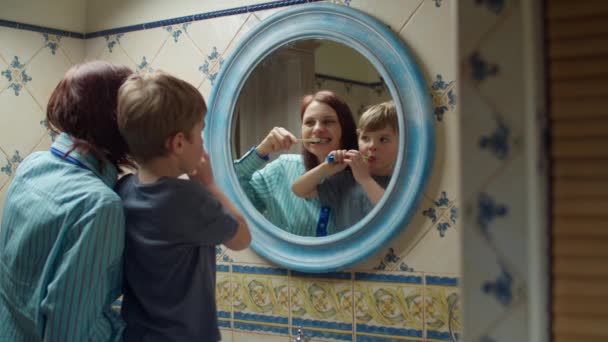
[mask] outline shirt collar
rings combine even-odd
[[[102,180],[105,184],[111,188],[113,188],[117,180],[118,173],[116,168],[109,162],[105,161],[103,170],[99,172],[99,163],[95,157],[91,154],[81,154],[78,150],[74,150],[69,153],[69,156],[75,159],[86,167]],[[63,154],[67,153],[72,147],[74,143],[73,138],[66,133],[61,133],[54,141],[51,147],[59,151]]]

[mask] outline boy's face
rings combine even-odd
[[[388,176],[392,175],[393,169],[398,155],[399,145],[398,147],[399,138],[397,133],[389,125],[379,130],[373,131],[361,131],[358,137],[358,144],[360,153],[367,157],[368,166],[371,174],[378,176]]]
[[[203,155],[203,149],[204,151],[203,143],[202,132],[204,128],[204,115],[202,119],[190,130],[188,138],[184,140],[184,146],[181,161],[181,168],[183,172],[187,173],[191,172],[196,169]]]

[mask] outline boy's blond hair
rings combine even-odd
[[[396,107],[393,101],[388,101],[369,107],[362,115],[358,124],[358,132],[369,131],[367,132],[380,130],[388,126],[394,130],[394,132],[399,132]]]
[[[133,157],[140,162],[147,161],[167,154],[166,143],[167,139],[181,132],[190,140],[190,132],[193,126],[202,120],[207,110],[205,102],[199,91],[189,83],[161,71],[142,74],[132,74],[120,88],[118,96],[118,106],[117,117],[119,129],[126,141]]]

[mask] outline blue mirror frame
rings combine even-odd
[[[306,4],[288,8],[269,17],[247,34],[223,64],[211,92],[204,136],[205,146],[210,156],[216,182],[235,203],[248,221],[253,237],[251,248],[262,256],[289,269],[305,272],[332,272],[354,265],[386,247],[389,241],[405,228],[416,210],[431,172],[434,157],[435,139],[429,89],[415,60],[398,36],[382,23],[362,12],[346,6],[331,4]],[[385,82],[400,114],[399,119],[400,152],[387,193],[369,215],[349,229],[326,237],[304,237],[288,233],[270,223],[251,203],[239,185],[234,169],[231,149],[233,117],[238,96],[247,79],[258,64],[275,50],[289,43],[306,39],[326,39],[343,44],[359,52],[371,62]]]

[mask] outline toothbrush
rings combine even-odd
[[[330,163],[335,162],[335,156],[333,155],[327,155],[326,160],[326,162]],[[362,155],[362,159],[366,162],[368,161],[369,157],[368,155]]]
[[[303,138],[299,139],[296,139],[300,142],[305,143],[311,143],[316,144],[325,143],[329,142],[329,139],[317,138]]]

